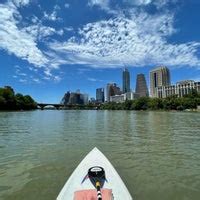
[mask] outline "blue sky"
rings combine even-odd
[[[0,0],[0,86],[9,85],[13,87],[15,91],[25,94],[29,94],[38,102],[49,102],[56,103],[60,101],[65,92],[80,89],[83,93],[88,93],[90,97],[94,97],[96,88],[103,87],[109,82],[116,82],[120,87],[122,82],[122,70],[125,66],[129,69],[131,76],[131,88],[135,90],[136,75],[139,73],[144,73],[149,83],[149,71],[159,65],[164,65],[170,68],[172,80],[172,83],[182,80],[189,79],[200,81],[200,28],[199,24],[200,18],[200,1],[196,0],[50,0],[46,1],[42,0]]]

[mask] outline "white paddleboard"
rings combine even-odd
[[[74,194],[75,191],[82,190],[91,189],[95,189],[89,178],[87,179],[82,183],[82,182],[84,178],[87,174],[88,173],[88,169],[95,166],[100,166],[104,168],[107,182],[106,180],[103,187],[103,188],[112,189],[114,200],[132,200],[132,198],[128,190],[120,177],[112,165],[104,155],[95,147],[81,162],[71,175],[59,194],[57,198],[57,200],[73,200]]]

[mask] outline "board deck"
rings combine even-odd
[[[109,161],[103,154],[102,152],[95,147],[92,151],[90,151],[77,167],[71,175],[59,194],[57,198],[57,200],[73,200],[74,194],[75,191],[80,190],[90,189],[94,189],[94,187],[90,181],[89,179],[85,179],[85,180],[82,184],[83,178],[87,175],[88,169],[94,166],[100,166],[104,168],[106,176],[107,181],[104,184],[103,188],[105,188],[112,189],[114,200],[132,200],[132,198],[128,190],[120,177],[112,165]]]

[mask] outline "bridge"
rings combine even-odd
[[[63,104],[59,104],[45,103],[37,103],[37,106],[40,107],[41,110],[44,110],[44,107],[48,106],[52,106],[56,108],[58,111],[61,107],[65,107],[64,106]]]
[[[99,109],[100,105],[91,104],[89,105],[82,105],[74,104],[76,105],[72,104],[66,105],[62,104],[58,104],[46,103],[37,103],[37,105],[41,110],[45,110],[43,109],[47,106],[52,106],[56,108],[58,111],[60,108],[69,109]]]

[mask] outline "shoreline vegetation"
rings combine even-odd
[[[8,86],[3,87],[5,88],[0,88],[0,110],[3,111],[10,111],[27,110],[32,110],[37,109],[37,104],[33,99],[31,96],[27,95],[23,95],[19,93],[15,94],[15,93],[12,87]]]
[[[171,96],[166,98],[160,98],[140,97],[140,98],[133,100],[128,100],[122,103],[116,103],[112,102],[104,104],[100,106],[100,109],[113,110],[158,110],[167,111],[174,110],[178,111],[191,110],[197,110],[200,104],[200,93],[199,93],[195,90],[191,90],[189,94],[188,94],[183,97],[179,97],[176,95]]]
[[[72,109],[75,110],[127,110],[134,110],[143,111],[147,110],[151,111],[159,111],[157,110],[164,111],[196,111],[200,105],[200,95],[196,90],[192,90],[189,94],[184,96],[185,97],[177,97],[176,95],[165,98],[157,98],[143,97],[133,100],[127,100],[124,102],[119,103],[113,102],[107,102],[100,104],[89,103],[88,105],[74,105]],[[62,108],[67,110],[71,108],[67,106],[66,107]]]
[[[165,98],[157,98],[143,97],[133,100],[127,100],[124,102],[119,103],[113,102],[106,102],[101,104],[91,103],[84,105],[73,105],[60,108],[63,110],[67,110],[71,109],[76,110],[139,110],[153,110],[168,111],[172,110],[181,111],[188,110],[190,111],[199,109],[200,105],[200,94],[195,90],[191,90],[191,92],[183,97],[177,97],[176,95]],[[11,111],[30,110],[34,110],[39,109],[37,104],[31,96],[27,95],[23,95],[19,93],[15,94],[13,88],[9,86],[5,86],[4,88],[0,88],[0,111]],[[48,109],[50,108],[45,108]]]
[[[178,111],[191,110],[197,110],[199,105],[200,105],[200,94],[193,93],[183,97],[179,98],[177,96],[173,96],[165,98],[166,99],[158,98],[142,97],[135,100],[128,100],[122,103],[109,102],[109,103],[102,104],[100,107],[101,110],[144,110],[156,110],[167,111],[174,110]]]

